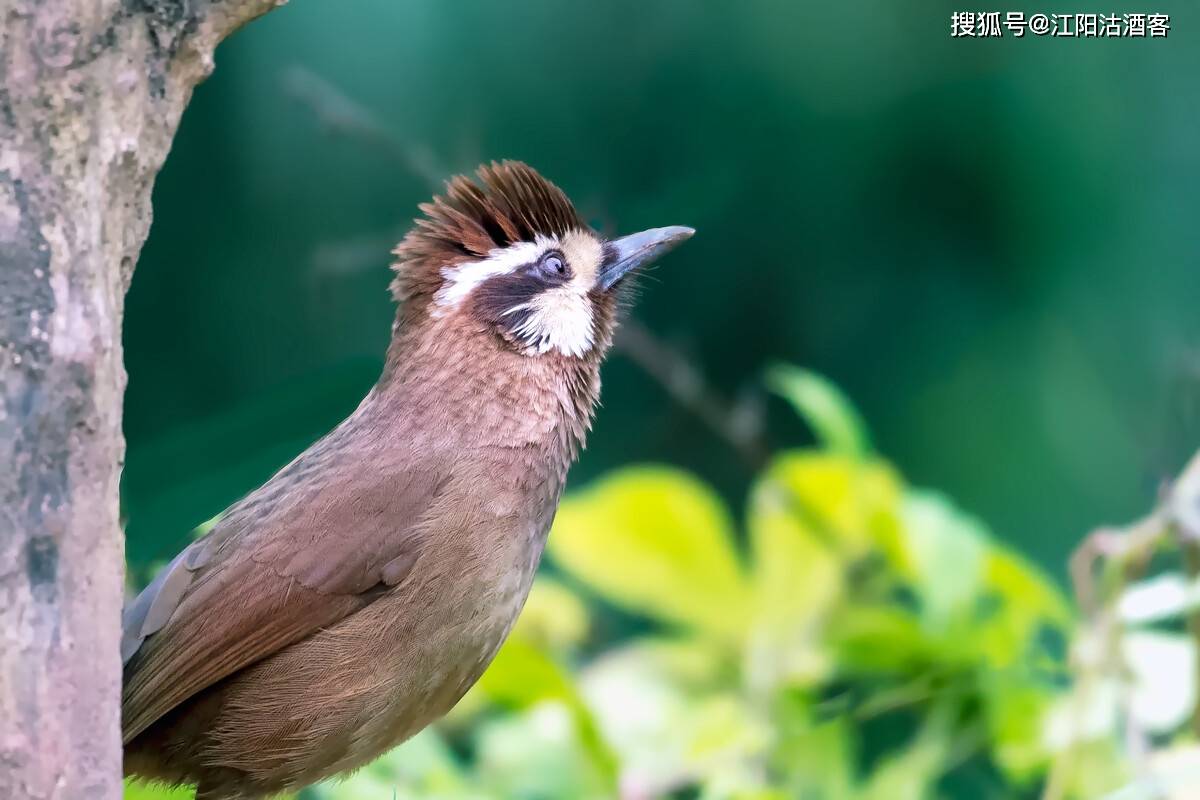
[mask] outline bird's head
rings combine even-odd
[[[456,327],[497,337],[506,347],[526,357],[552,356],[591,360],[602,354],[611,340],[620,290],[630,275],[691,236],[692,229],[684,227],[657,228],[610,240],[596,233],[581,220],[571,202],[561,190],[524,163],[508,161],[482,166],[478,171],[478,183],[460,175],[449,182],[445,194],[420,207],[424,215],[397,248],[393,294],[413,313],[431,320],[454,320]]]

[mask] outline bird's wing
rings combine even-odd
[[[126,744],[171,709],[208,686],[359,610],[405,578],[421,551],[421,521],[437,495],[444,472],[428,468],[398,476],[343,464],[336,485],[323,485],[317,480],[328,464],[303,464],[303,456],[254,493],[232,508],[210,533],[181,552],[128,607],[123,618],[122,656],[126,663],[122,706],[123,738]]]

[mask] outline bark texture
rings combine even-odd
[[[191,91],[213,68],[213,50],[223,37],[282,0],[0,0],[0,799],[119,798],[121,791],[119,616],[123,595],[123,541],[118,518],[118,482],[125,451],[120,421],[125,380],[120,339],[124,295],[151,219],[150,194]]]

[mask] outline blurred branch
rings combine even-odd
[[[731,401],[711,387],[698,367],[635,320],[626,319],[616,335],[615,348],[643,370],[650,377],[660,384],[673,401],[696,416],[715,434],[726,443],[749,465],[757,469],[765,464],[770,450],[763,437],[763,421],[761,395],[746,394],[740,401]]]
[[[1106,601],[1115,593],[1098,584],[1098,580],[1115,571],[1117,583],[1121,584],[1143,572],[1157,550],[1173,544],[1180,548],[1186,566],[1195,560],[1188,568],[1193,577],[1200,575],[1200,559],[1193,553],[1200,544],[1200,452],[1194,456],[1174,483],[1165,488],[1157,508],[1146,517],[1124,528],[1101,528],[1088,535],[1071,556],[1070,570],[1074,591],[1081,610],[1090,618],[1102,613]]]
[[[296,65],[286,70],[283,76],[284,91],[309,109],[328,133],[359,141],[370,145],[435,190],[440,189],[449,172],[429,147],[406,142],[381,124],[373,113],[347,96],[343,91],[322,77],[303,67]]]
[[[1078,604],[1085,617],[1094,618],[1103,612],[1103,592],[1098,584],[1109,571],[1115,569],[1121,572],[1123,578],[1130,576],[1128,571],[1145,565],[1164,534],[1163,520],[1160,512],[1156,512],[1125,529],[1113,528],[1100,528],[1090,533],[1076,549],[1070,558],[1069,569],[1074,593]]]
[[[1110,680],[1123,687],[1120,702],[1125,750],[1141,781],[1149,779],[1152,741],[1133,712],[1129,669],[1122,647],[1122,637],[1130,623],[1120,604],[1131,582],[1142,578],[1156,556],[1174,550],[1193,587],[1200,578],[1200,452],[1194,456],[1171,486],[1165,487],[1157,507],[1149,515],[1124,528],[1102,528],[1087,535],[1070,559],[1070,572],[1076,598],[1085,618],[1074,657],[1080,687],[1095,686]],[[1050,799],[1064,797],[1066,773],[1073,769],[1075,747],[1071,746],[1054,764],[1043,797]],[[1200,610],[1187,605],[1182,614],[1190,637],[1200,650]],[[1088,693],[1081,691],[1076,695],[1076,725],[1079,730],[1088,710],[1083,706]],[[1200,702],[1191,708],[1190,725],[1194,734],[1200,734]],[[1200,673],[1195,684],[1200,685]]]
[[[382,124],[373,112],[355,101],[326,79],[299,65],[293,65],[284,72],[282,79],[284,91],[308,109],[326,132],[368,145],[426,184],[433,191],[439,191],[449,172],[429,147],[405,141]],[[353,274],[375,266],[404,234],[404,229],[393,232],[367,234],[321,243],[311,257],[312,275],[340,277]]]
[[[400,230],[361,235],[319,243],[310,258],[311,264],[311,278],[344,278],[375,267],[387,262],[389,252],[404,235],[406,231]]]

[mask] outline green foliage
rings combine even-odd
[[[779,453],[753,483],[741,528],[715,492],[685,472],[657,465],[623,469],[564,499],[549,541],[550,572],[539,578],[514,632],[482,679],[446,720],[347,780],[305,790],[312,800],[368,800],[372,798],[656,798],[684,791],[706,800],[917,800],[944,796],[954,781],[984,775],[990,796],[1094,797],[1126,785],[1115,797],[1148,797],[1119,754],[1117,719],[1127,712],[1151,735],[1175,732],[1195,707],[1196,652],[1191,638],[1144,626],[1196,610],[1200,591],[1192,580],[1173,573],[1129,587],[1112,604],[1126,630],[1117,638],[1122,672],[1099,667],[1071,682],[1065,655],[1106,665],[1097,631],[1079,623],[1056,585],[943,495],[911,487],[869,447],[859,417],[828,381],[801,371],[777,367],[770,379],[818,434],[820,448]],[[1162,786],[1187,778],[1189,743],[1163,752]],[[133,800],[159,800],[165,796],[138,789]]]
[[[1195,741],[1200,728],[1200,707],[1197,703],[1200,625],[1196,574],[1200,573],[1200,517],[1200,456],[1195,456],[1150,515],[1126,527],[1097,530],[1083,542],[1072,561],[1072,574],[1087,613],[1074,632],[1070,656],[1075,682],[1054,705],[1044,737],[1056,755],[1045,796],[1051,800],[1071,795],[1090,797],[1109,790],[1105,800],[1180,800],[1195,797],[1200,781],[1200,750]]]
[[[623,470],[562,503],[548,549],[557,564],[622,607],[716,636],[738,638],[743,630],[748,599],[745,579],[732,542],[733,522],[715,492],[684,473],[662,468],[642,467]]]
[[[139,783],[127,779],[124,790],[124,800],[192,800],[192,790],[184,788],[169,789],[164,787]]]
[[[1044,770],[1050,754],[1041,743],[1042,720],[1059,692],[1061,673],[1034,667],[1055,655],[1043,644],[1047,630],[1064,637],[1071,618],[1056,586],[940,495],[908,488],[889,465],[872,455],[859,417],[833,386],[811,373],[780,366],[768,378],[813,427],[822,448],[779,454],[755,483],[748,503],[744,537],[738,534],[714,494],[678,470],[642,467],[624,470],[565,500],[551,536],[550,557],[588,596],[646,618],[654,632],[617,645],[577,669],[583,697],[618,758],[622,787],[635,786],[637,796],[659,796],[682,786],[696,786],[706,798],[746,797],[893,798],[934,796],[944,775],[966,760],[986,761],[1018,784]],[[869,724],[889,724],[907,731],[900,746],[877,753],[861,732]]]
[[[861,418],[836,385],[817,373],[789,365],[782,364],[772,367],[767,374],[767,385],[775,392],[788,401],[799,414],[804,417],[815,433],[820,444],[826,451],[851,456],[862,456],[869,448],[866,427]]]

